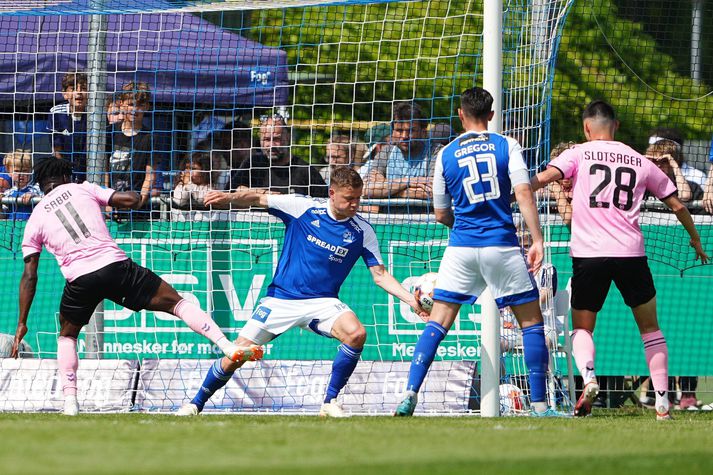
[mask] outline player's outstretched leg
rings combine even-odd
[[[76,416],[79,412],[79,407],[77,397],[77,381],[78,357],[76,347],[77,340],[75,337],[63,336],[59,336],[58,341],[57,359],[59,378],[64,398],[64,405],[63,414],[69,416]]]
[[[448,331],[445,327],[435,321],[429,321],[426,326],[416,345],[409,372],[406,392],[402,401],[395,410],[394,416],[401,417],[407,417],[412,416],[416,407],[418,399],[418,392],[433,361],[438,347],[440,343],[446,335]],[[436,310],[439,302],[435,302],[433,315]]]
[[[184,321],[193,331],[207,338],[219,347],[230,361],[255,361],[261,359],[263,355],[263,349],[257,345],[241,346],[234,343],[226,337],[212,318],[195,304],[180,297],[176,290],[164,281],[161,282],[156,292],[146,309],[168,312]]]
[[[196,305],[186,299],[182,299],[174,307],[173,313],[182,320],[194,331],[209,339],[218,346],[228,359],[235,362],[240,361],[256,361],[262,358],[263,354],[263,348],[257,345],[243,346],[237,345],[229,340],[223,333],[215,322],[203,311]]]
[[[599,387],[594,369],[595,348],[591,331],[580,328],[576,328],[572,334],[572,352],[578,369],[583,378],[584,386],[582,393],[575,406],[574,413],[574,417],[583,417],[591,414],[592,405],[599,393]]]
[[[332,366],[332,370],[324,401],[320,409],[319,416],[326,417],[342,418],[350,416],[344,410],[341,404],[337,401],[337,397],[348,381],[359,361],[366,339],[366,331],[355,315],[350,311],[339,316],[332,327],[330,333],[342,342],[338,350]]]

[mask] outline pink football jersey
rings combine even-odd
[[[58,186],[45,196],[35,207],[26,225],[22,245],[24,257],[41,252],[43,245],[55,257],[65,278],[70,282],[78,277],[100,269],[112,263],[128,259],[126,255],[113,240],[107,228],[101,208],[106,206],[114,190],[97,186],[88,182],[80,184],[71,183]]]
[[[571,256],[576,257],[639,257],[645,255],[643,237],[639,224],[640,206],[646,190],[661,200],[676,193],[675,185],[656,165],[628,146],[620,142],[596,140],[577,145],[564,152],[549,164],[562,172],[565,178],[573,178]]]

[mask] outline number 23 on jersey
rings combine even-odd
[[[468,175],[462,182],[467,198],[471,204],[476,204],[488,200],[494,200],[500,198],[500,189],[497,177],[496,158],[494,154],[490,153],[471,155],[459,159],[458,164],[460,168],[467,168]],[[482,182],[482,190],[490,189],[482,193],[476,193],[474,186]],[[478,164],[485,164],[485,171],[481,174]]]

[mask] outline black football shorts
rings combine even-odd
[[[633,308],[650,301],[656,294],[653,280],[646,257],[610,257],[578,258],[573,259],[573,269],[571,306],[575,309],[596,312],[600,311],[606,298],[612,281],[620,291],[627,306]]]
[[[162,281],[154,272],[135,263],[131,258],[123,261],[112,263],[96,271],[80,276],[73,281],[66,283],[60,305],[60,312],[62,316],[72,323],[79,325],[87,325],[96,307],[102,300],[107,299],[135,311],[144,310],[155,295]]]

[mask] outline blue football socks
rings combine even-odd
[[[339,393],[343,388],[356,367],[363,349],[355,349],[343,343],[339,346],[338,351],[333,363],[331,376],[329,382],[324,402],[327,403],[336,398]]]
[[[222,358],[215,361],[208,372],[201,387],[196,395],[191,402],[196,405],[199,411],[203,410],[204,406],[211,396],[219,389],[225,386],[232,376],[234,372],[227,373],[222,369],[221,362]]]
[[[428,322],[416,345],[409,372],[407,387],[407,391],[418,392],[423,382],[436,353],[438,346],[448,332],[443,326],[435,322]]]
[[[549,357],[545,341],[544,330],[544,323],[539,323],[527,328],[522,329],[522,333],[524,352],[524,358],[528,369],[530,385],[531,399],[532,402],[544,402],[546,399],[546,378],[548,369]]]

